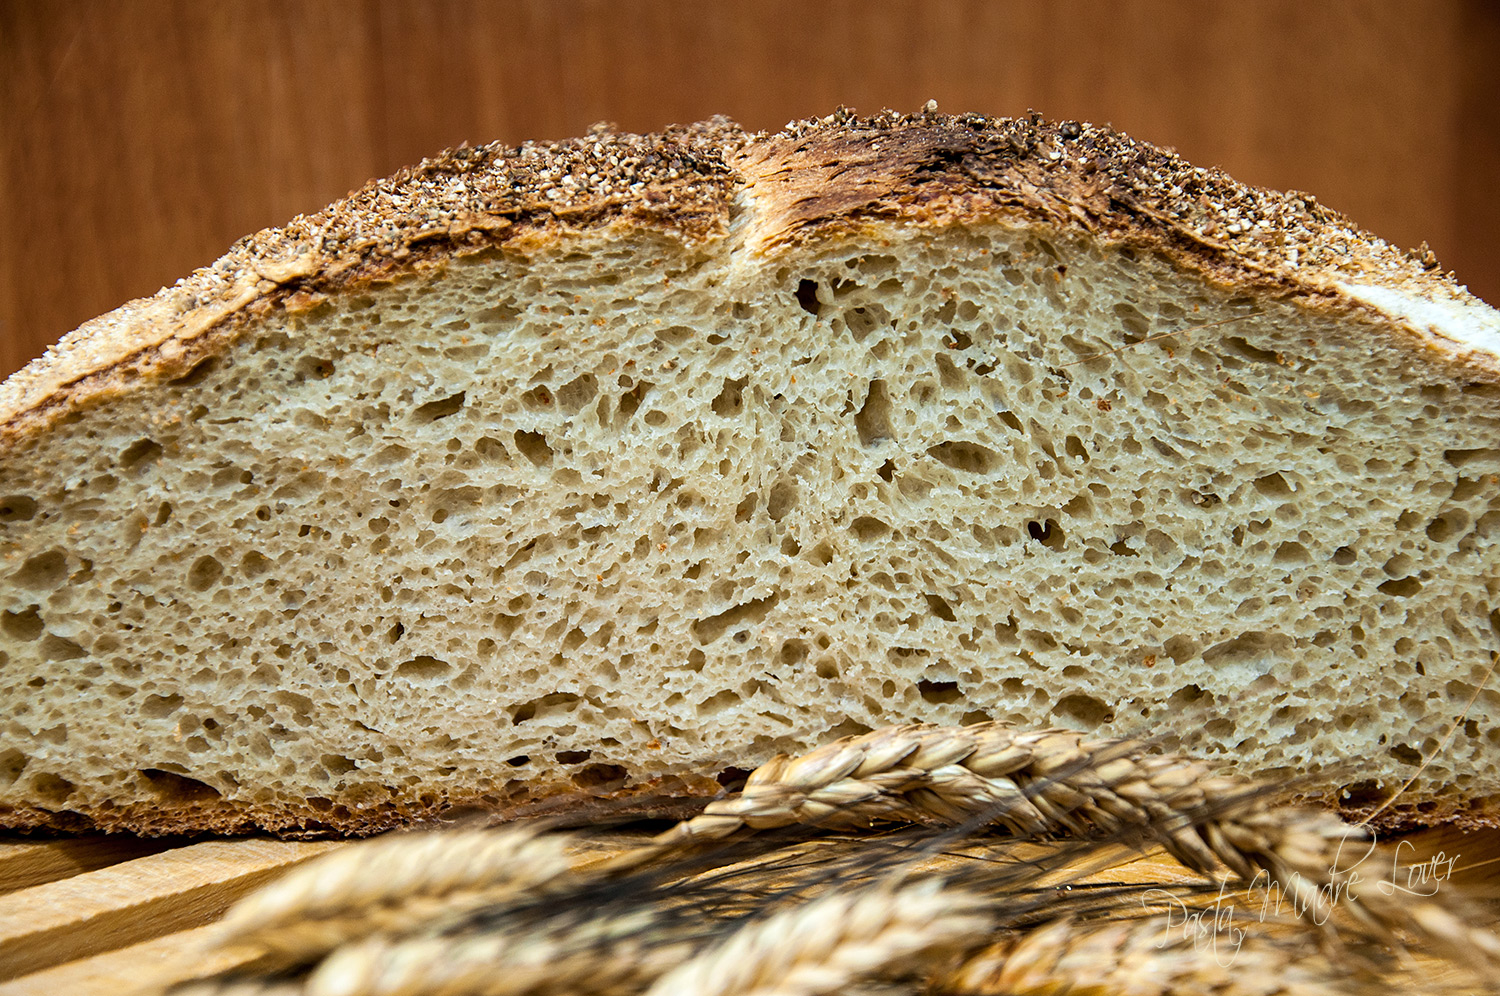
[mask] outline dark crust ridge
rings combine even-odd
[[[885,219],[932,226],[1011,219],[1153,251],[1221,286],[1233,283],[1274,296],[1297,296],[1312,306],[1340,307],[1390,322],[1337,287],[1339,282],[1362,282],[1462,308],[1476,301],[1439,267],[1427,246],[1405,252],[1373,236],[1307,194],[1258,189],[1105,127],[1070,121],[885,112],[863,119],[842,108],[828,117],[791,123],[779,134],[751,134],[724,118],[643,136],[597,128],[587,137],[556,143],[454,149],[366,186],[320,212],[242,239],[221,259],[158,293],[86,323],[0,386],[0,442],[14,444],[63,414],[146,382],[178,376],[231,341],[234,327],[279,307],[300,311],[326,296],[493,246],[530,249],[557,243],[571,233],[619,224],[634,232],[658,231],[693,246],[728,236],[733,212],[751,204],[743,240],[762,254]],[[1450,364],[1459,378],[1500,383],[1500,358],[1435,329],[1420,337],[1432,362]]]

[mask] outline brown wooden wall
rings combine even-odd
[[[406,0],[68,0],[0,0],[0,375],[16,368],[76,324],[211,261],[239,236],[319,207],[365,181],[459,142],[566,137],[601,119],[638,131],[724,112],[757,129],[849,104],[859,110],[916,109],[931,97],[945,110],[1102,120],[1253,183],[1309,190],[1378,234],[1405,246],[1425,240],[1479,295],[1500,304],[1500,84],[1500,6],[1487,0],[1330,2],[1326,0],[1066,0],[773,0],[715,3],[704,0]]]

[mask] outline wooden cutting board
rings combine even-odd
[[[252,838],[190,842],[99,836],[47,841],[0,838],[0,996],[84,996],[156,991],[171,983],[232,967],[249,957],[249,953],[204,948],[213,923],[240,897],[300,862],[350,844],[339,842],[294,842]],[[1500,831],[1469,833],[1440,828],[1413,836],[1400,855],[1403,868],[1412,869],[1435,858],[1443,881],[1460,885],[1486,899],[1491,922],[1500,924]],[[1198,881],[1158,851],[1114,867],[1094,878],[1143,885]],[[637,842],[637,837],[602,837],[593,843],[605,854]]]

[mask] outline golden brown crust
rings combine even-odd
[[[238,323],[276,307],[296,307],[323,295],[496,244],[545,244],[572,232],[613,224],[670,232],[690,243],[725,235],[733,207],[748,205],[755,219],[743,238],[762,253],[883,218],[931,225],[1013,219],[1154,250],[1213,282],[1355,310],[1373,310],[1348,293],[1347,284],[1368,284],[1464,311],[1476,302],[1437,268],[1430,251],[1404,252],[1366,233],[1307,194],[1255,189],[1107,128],[1073,122],[891,113],[861,120],[842,110],[826,118],[794,123],[775,135],[753,135],[722,119],[645,137],[598,130],[586,138],[543,146],[459,148],[367,186],[321,212],[245,238],[214,264],[157,293],[85,324],[0,387],[0,439],[13,443],[69,411],[147,380],[177,376],[220,347]],[[1414,328],[1437,362],[1452,363],[1457,377],[1500,382],[1500,357],[1438,327]],[[1494,312],[1480,305],[1482,321],[1500,335]]]

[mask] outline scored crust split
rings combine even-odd
[[[12,827],[364,833],[474,805],[502,813],[626,805],[657,813],[702,796],[771,756],[895,722],[1007,722],[1155,738],[1360,814],[1417,779],[1381,816],[1388,823],[1493,823],[1500,794],[1500,680],[1485,689],[1500,628],[1500,317],[1421,257],[1377,241],[1307,195],[1257,190],[1101,127],[1065,122],[841,113],[756,135],[721,120],[644,137],[607,132],[549,146],[461,148],[364,188],[325,211],[243,240],[213,266],[82,327],[0,389],[0,823]]]

